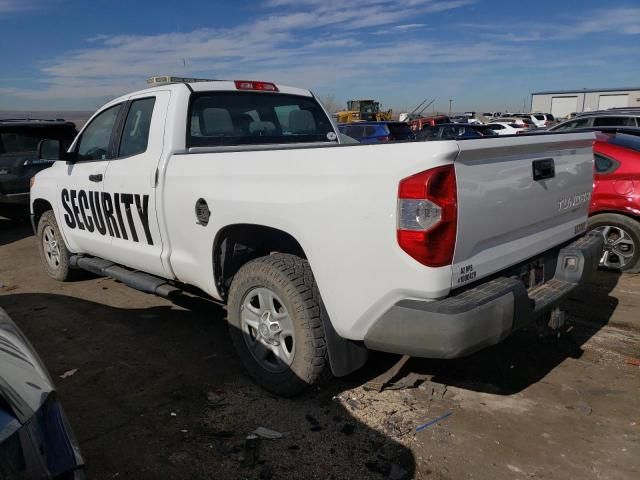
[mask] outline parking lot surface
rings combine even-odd
[[[277,398],[260,389],[246,377],[230,345],[223,308],[200,298],[186,297],[175,303],[133,290],[109,279],[90,277],[64,284],[51,280],[42,271],[30,227],[0,219],[0,304],[27,335],[54,377],[62,403],[79,440],[92,479],[223,478],[327,478],[512,479],[541,478],[622,479],[640,478],[640,366],[634,365],[640,357],[640,276],[599,272],[592,283],[580,289],[565,302],[570,326],[560,340],[540,342],[533,330],[522,331],[497,346],[464,359],[452,361],[407,360],[381,391],[377,377],[399,362],[399,357],[375,354],[364,370],[295,399]],[[282,438],[247,441],[246,436],[260,426],[285,434]]]

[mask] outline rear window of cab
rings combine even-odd
[[[191,95],[187,133],[187,147],[207,147],[322,142],[336,143],[337,139],[330,121],[316,100],[310,97],[278,93],[254,92],[204,92]]]

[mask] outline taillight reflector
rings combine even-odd
[[[457,230],[457,190],[454,165],[447,165],[422,172],[402,180],[399,185],[397,221],[397,239],[400,247],[413,258],[425,266],[438,267],[452,264]]]
[[[236,80],[235,85],[238,90],[246,90],[269,91],[278,92],[278,89],[275,84],[267,82],[250,81],[240,80]]]

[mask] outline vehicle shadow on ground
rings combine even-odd
[[[34,234],[28,221],[19,221],[7,219],[0,216],[0,246],[15,242]]]
[[[230,478],[397,478],[414,478],[415,460],[411,451],[393,439],[356,420],[342,403],[335,401],[334,397],[355,384],[362,384],[385,368],[385,359],[347,378],[333,381],[326,388],[291,399],[277,397],[257,387],[249,380],[231,346],[223,308],[201,298],[184,297],[175,305],[122,309],[63,295],[47,294],[7,294],[0,297],[0,303],[27,336],[47,366],[57,386],[60,397],[87,461],[89,478]],[[286,433],[285,438],[247,443],[246,436],[259,426]]]
[[[486,393],[509,395],[517,393],[542,379],[555,368],[568,358],[580,358],[585,350],[581,347],[608,323],[618,304],[618,300],[610,294],[619,280],[620,273],[600,271],[595,274],[590,283],[578,288],[563,302],[562,307],[567,313],[567,324],[560,338],[540,339],[536,328],[532,326],[516,333],[501,343],[464,358],[452,360],[433,360],[413,358],[407,363],[398,376],[406,375],[411,372],[427,376],[434,382]]]

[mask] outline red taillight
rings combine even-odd
[[[381,142],[389,142],[390,140],[390,136],[381,136],[383,137],[378,137],[378,141]]]
[[[269,91],[278,92],[278,89],[275,84],[267,82],[250,81],[240,80],[236,80],[235,85],[238,90],[246,90]]]
[[[457,223],[457,191],[454,165],[447,165],[422,172],[402,180],[399,185],[397,220],[397,237],[400,247],[413,258],[424,265],[432,267],[451,265],[455,246]]]

